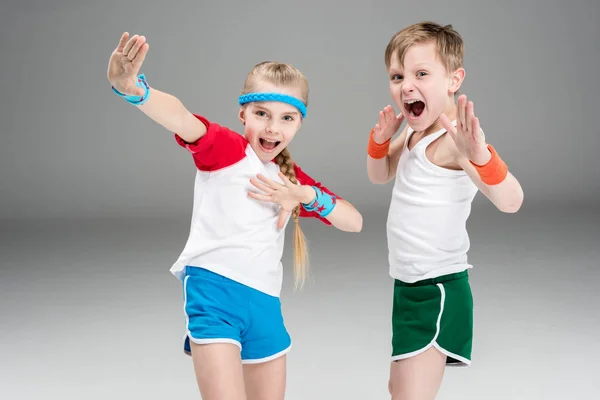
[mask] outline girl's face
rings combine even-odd
[[[245,127],[245,136],[254,151],[263,162],[272,161],[282,150],[288,146],[301,126],[302,122],[302,116],[297,108],[289,104],[275,101],[246,103],[240,110],[239,116],[240,120]],[[288,95],[301,99],[300,89],[287,87],[279,87],[266,82],[260,82],[255,92],[274,92]]]

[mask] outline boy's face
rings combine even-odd
[[[275,158],[282,150],[288,146],[301,126],[302,116],[297,108],[286,103],[274,101],[248,103],[242,107],[239,114],[240,121],[245,125],[245,136],[254,151],[263,162],[268,162]],[[278,87],[266,82],[257,86],[258,92],[275,92],[300,98],[300,90],[295,88]]]
[[[423,131],[437,123],[441,114],[445,112],[452,112],[453,98],[454,94],[459,88],[465,75],[462,68],[449,74],[438,56],[435,41],[425,43],[415,44],[407,50],[404,59],[404,65],[399,64],[396,53],[392,54],[389,71],[390,83],[390,91],[396,105],[401,111],[410,127],[416,131]],[[454,115],[448,115],[452,119]]]

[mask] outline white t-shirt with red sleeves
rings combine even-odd
[[[193,208],[189,237],[181,254],[170,270],[178,279],[183,279],[187,265],[201,267],[273,296],[279,297],[282,283],[282,263],[285,229],[277,229],[280,206],[275,203],[259,201],[248,196],[248,191],[258,191],[250,182],[250,178],[262,174],[277,182],[282,183],[278,175],[279,167],[274,161],[262,162],[249,144],[245,137],[227,128],[209,121],[204,116],[194,115],[207,126],[207,133],[194,143],[188,143],[176,134],[177,143],[191,153],[197,169],[195,180]],[[319,187],[323,191],[335,196],[332,192],[309,176],[294,163],[297,180],[299,184]],[[314,212],[308,212],[302,206],[300,216],[317,218],[328,225],[332,224]]]

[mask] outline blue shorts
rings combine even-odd
[[[287,353],[291,347],[291,339],[285,327],[279,298],[267,294],[202,268],[187,266],[184,281],[184,309],[186,317],[186,333],[184,341],[184,352],[191,356],[190,340],[197,344],[220,343],[231,343],[240,347],[242,363],[258,363],[273,360]]]

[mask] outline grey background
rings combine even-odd
[[[289,357],[288,399],[387,399],[391,283],[386,266],[385,219],[392,185],[372,186],[366,176],[365,150],[368,132],[382,107],[390,103],[383,53],[390,36],[405,25],[426,19],[453,24],[465,38],[467,78],[461,90],[472,99],[488,140],[497,148],[523,186],[526,200],[518,215],[500,214],[482,195],[477,196],[469,226],[472,240],[471,263],[476,319],[473,367],[448,370],[439,399],[588,399],[598,397],[598,270],[600,161],[597,116],[600,4],[595,1],[459,1],[340,3],[317,1],[204,2],[176,1],[151,6],[141,1],[3,1],[0,14],[0,87],[2,91],[0,163],[0,399],[64,398],[198,398],[190,360],[181,353],[183,318],[180,286],[167,270],[186,242],[191,212],[194,169],[190,156],[176,145],[171,134],[112,94],[105,76],[108,59],[123,30],[146,35],[151,47],[143,69],[152,85],[177,96],[192,110],[238,130],[236,100],[248,70],[259,61],[273,59],[295,63],[310,79],[310,101],[307,121],[291,146],[292,156],[306,171],[355,204],[365,217],[364,231],[357,235],[331,231],[314,221],[303,221],[312,256],[312,283],[301,293],[291,288],[291,245],[285,255],[286,281],[281,300],[295,347]]]

